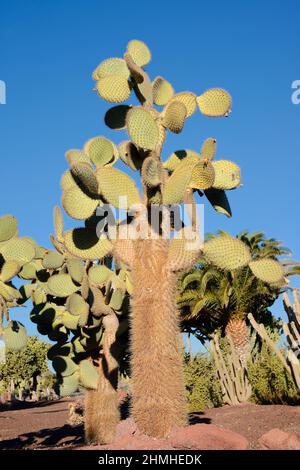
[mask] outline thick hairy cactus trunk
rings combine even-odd
[[[89,390],[86,392],[85,405],[85,435],[87,443],[101,444],[105,444],[113,442],[115,437],[116,427],[120,418],[117,390],[118,382],[118,362],[115,357],[116,353],[114,350],[115,337],[118,326],[118,320],[113,312],[103,318],[103,325],[105,329],[103,347],[103,354],[99,361],[99,384],[97,390]]]
[[[141,240],[136,243],[135,258],[132,269],[132,277],[134,289],[132,303],[131,334],[132,369],[133,391],[133,416],[140,430],[150,436],[159,437],[167,435],[172,427],[185,425],[187,421],[185,390],[183,374],[183,352],[179,324],[179,313],[175,304],[176,275],[167,270],[167,262],[168,242],[161,240]]]
[[[249,356],[250,350],[250,341],[249,332],[246,323],[245,319],[240,317],[236,318],[233,318],[229,320],[226,326],[225,332],[227,336],[231,339],[237,355],[243,366],[246,367]]]

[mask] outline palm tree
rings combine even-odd
[[[234,271],[222,271],[211,265],[205,258],[201,258],[197,266],[191,271],[183,276],[181,280],[181,287],[177,299],[183,317],[183,328],[190,331],[193,327],[200,332],[208,338],[217,328],[221,328],[224,334],[231,339],[234,347],[242,363],[246,364],[249,351],[250,342],[246,318],[247,314],[251,312],[262,321],[268,314],[268,309],[274,302],[280,293],[281,287],[277,285],[269,285],[255,277],[249,267],[244,267]],[[280,256],[290,254],[290,251],[274,238],[267,239],[262,232],[249,233],[245,231],[236,236],[249,246],[253,259],[264,258],[266,257],[276,259]],[[212,238],[217,235],[209,234],[206,238]],[[223,235],[227,232],[220,231],[218,235]]]

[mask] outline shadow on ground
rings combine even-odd
[[[4,440],[0,442],[0,450],[16,449],[19,450],[29,448],[35,448],[42,447],[51,448],[62,447],[66,448],[85,443],[84,442],[83,433],[83,426],[81,425],[74,427],[69,425],[65,425],[59,428],[46,429],[21,435],[14,439]]]

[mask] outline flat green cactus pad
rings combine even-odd
[[[144,160],[142,168],[142,180],[145,185],[151,188],[154,187],[158,186],[161,182],[160,177],[160,163],[158,159],[150,156]]]
[[[213,207],[217,212],[222,213],[228,217],[232,217],[232,214],[230,206],[228,199],[224,190],[217,189],[213,188],[210,188],[205,191],[205,194],[207,198]]]
[[[201,95],[197,97],[197,102],[201,113],[207,116],[216,117],[220,117],[228,115],[231,110],[232,100],[230,94],[226,91],[220,88],[213,88],[208,90]]]
[[[201,247],[202,247],[199,235],[190,228],[186,227],[185,229],[181,229],[171,241],[170,243],[168,255],[168,266],[170,270],[177,271],[186,269],[192,266],[196,262],[199,257],[201,253]]]
[[[66,191],[71,188],[75,186],[76,186],[76,184],[69,170],[68,170],[63,173],[63,174],[60,181],[60,184],[63,191]]]
[[[64,235],[65,244],[68,251],[73,255],[79,258],[86,260],[94,260],[101,259],[110,253],[112,249],[112,243],[104,236],[98,237],[95,230],[87,228],[78,228],[65,232]]]
[[[139,66],[141,67],[149,63],[151,59],[151,53],[147,45],[143,42],[139,40],[132,40],[128,43],[127,48],[127,50],[130,55],[135,63]]]
[[[190,92],[182,92],[174,95],[171,101],[177,101],[182,102],[185,106],[187,110],[187,113],[186,118],[189,118],[196,110],[197,104],[196,97],[197,96]]]
[[[8,240],[17,235],[18,227],[17,220],[14,216],[10,215],[7,215],[0,217],[0,242],[3,242]]]
[[[208,161],[212,160],[216,152],[216,139],[212,138],[209,138],[205,140],[201,148],[201,150],[200,155],[201,159]]]
[[[81,284],[85,271],[85,269],[82,260],[73,258],[68,258],[66,261],[68,272],[71,276],[74,281]]]
[[[79,376],[78,372],[75,372],[75,373],[69,376],[60,378],[59,379],[55,386],[55,392],[61,397],[68,396],[74,393],[78,389],[79,385]]]
[[[129,77],[129,72],[128,68],[124,59],[118,58],[108,58],[100,63],[97,67],[93,73],[93,79],[98,81],[102,78],[113,75],[119,75],[125,77],[127,80]]]
[[[173,97],[174,93],[174,90],[172,86],[168,81],[163,78],[159,76],[157,77],[156,77],[152,83],[153,95],[153,100],[156,105],[163,106],[167,104],[169,100]]]
[[[0,274],[0,279],[2,282],[6,282],[10,281],[13,277],[17,275],[20,270],[20,266],[17,262],[13,260],[9,260],[4,263],[1,269]]]
[[[23,324],[17,321],[11,320],[8,324],[3,330],[3,338],[6,348],[11,351],[18,351],[26,347],[28,338],[26,330]]]
[[[200,157],[198,153],[192,150],[187,149],[185,150],[178,150],[172,153],[168,159],[164,162],[163,167],[167,169],[168,171],[173,172],[177,167],[182,160],[186,158],[192,158],[196,160],[197,158],[200,162]]]
[[[283,282],[284,276],[284,271],[282,265],[277,261],[272,259],[264,258],[249,262],[249,266],[254,275],[258,278],[264,282],[269,283],[278,283]]]
[[[93,199],[88,196],[77,186],[74,186],[69,189],[63,193],[62,204],[67,214],[71,217],[78,220],[85,220],[93,214],[100,202],[98,199]]]
[[[168,205],[171,204],[178,204],[182,202],[184,198],[186,191],[189,186],[192,176],[193,168],[200,162],[198,157],[193,158],[191,157],[181,161],[167,181],[164,188],[163,193],[163,203]]]
[[[118,152],[116,147],[113,142],[106,138],[101,136],[97,136],[87,141],[85,145],[84,144],[84,149],[85,153],[89,156],[90,160],[98,167],[106,165],[111,163],[117,156]]]
[[[97,390],[99,378],[99,375],[97,369],[92,363],[91,361],[87,359],[80,362],[79,366],[80,380],[82,386],[88,389],[92,389]]]
[[[35,247],[29,241],[24,238],[12,238],[0,248],[0,251],[3,257],[6,261],[13,260],[17,262],[21,266],[31,261],[35,256]]]
[[[55,356],[52,361],[52,365],[57,374],[61,376],[66,377],[70,376],[75,373],[78,369],[78,365],[73,361],[71,357],[65,356]]]
[[[82,313],[85,314],[89,312],[89,306],[87,302],[83,299],[81,295],[77,293],[73,293],[68,297],[66,305],[66,308],[70,314],[74,316],[78,316],[82,314]]]
[[[45,269],[57,269],[61,267],[64,262],[64,256],[58,252],[54,251],[51,250],[46,253],[42,261],[42,264]]]
[[[226,160],[217,160],[212,162],[213,167],[215,172],[215,178],[213,186],[214,188],[219,189],[227,190],[234,189],[241,184],[241,175],[239,166],[233,162]]]
[[[104,265],[98,265],[90,268],[88,274],[89,279],[91,283],[95,284],[97,286],[103,286],[110,277],[112,275],[112,271]]]
[[[127,127],[128,133],[133,143],[139,147],[150,150],[154,150],[158,143],[159,139],[159,130],[158,126],[150,112],[142,108],[132,108],[127,115]]]
[[[248,265],[251,260],[251,256],[249,248],[239,239],[228,236],[223,235],[212,239],[204,243],[203,250],[204,256],[213,264],[222,269],[227,270],[234,270],[242,267]]]
[[[196,189],[203,189],[201,190],[207,189],[213,186],[215,177],[215,172],[213,167],[210,162],[202,163],[204,162],[200,161],[194,167],[192,172],[192,176],[190,184],[190,187]]]
[[[116,103],[120,103],[128,100],[131,90],[127,78],[121,75],[109,75],[111,76],[106,76],[100,79],[96,84],[96,88],[100,96],[104,99],[109,102]]]
[[[71,149],[65,152],[65,156],[70,166],[71,165],[81,162],[90,163],[89,157],[81,150],[79,149]]]
[[[78,290],[80,288],[74,284],[72,279],[70,275],[68,274],[55,274],[49,278],[47,282],[47,286],[49,291],[53,296],[62,297],[67,297]]]
[[[163,125],[171,131],[177,134],[181,132],[183,128],[187,114],[187,109],[185,105],[181,101],[172,100],[166,107],[163,112]]]
[[[126,174],[119,170],[113,168],[109,168],[101,168],[97,170],[97,177],[101,194],[105,199],[107,201],[115,207],[126,209],[130,208],[132,205],[140,203],[140,198],[138,190],[133,180]]]

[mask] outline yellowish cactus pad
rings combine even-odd
[[[65,156],[70,166],[71,165],[72,165],[79,162],[83,162],[90,163],[88,156],[81,150],[77,149],[71,149],[65,152]]]
[[[174,100],[169,103],[166,107],[163,112],[163,125],[171,131],[177,134],[181,132],[183,128],[187,114],[187,108],[182,102]]]
[[[143,159],[135,145],[132,142],[128,141],[124,141],[119,144],[118,149],[121,160],[126,164],[133,170],[140,170],[142,166],[143,160]]]
[[[9,260],[4,263],[1,269],[0,278],[1,282],[7,282],[11,280],[15,275],[17,275],[20,270],[20,265],[14,260]]]
[[[109,102],[116,103],[120,103],[128,100],[130,93],[130,88],[128,80],[124,76],[118,75],[109,75],[111,76],[106,76],[100,79],[96,84],[96,88],[100,96],[104,99]]]
[[[114,158],[114,155],[117,155],[117,149],[113,142],[106,138],[101,136],[97,136],[87,141],[84,146],[84,152],[88,155],[90,159],[97,167],[106,165],[112,162]]]
[[[201,248],[202,246],[199,234],[194,231],[189,227],[184,227],[186,228],[180,230],[172,240],[170,243],[168,255],[168,267],[173,271],[177,271],[189,268],[194,265],[201,253]]]
[[[192,177],[192,173],[195,166],[198,162],[198,159],[194,159],[185,159],[182,161],[180,163],[172,174],[168,179],[165,185],[163,192],[163,203],[168,205],[171,204],[178,204],[182,202],[184,198],[186,191],[189,186]]]
[[[35,247],[29,241],[24,238],[12,238],[6,243],[1,247],[0,251],[3,257],[6,261],[13,260],[17,262],[21,266],[31,261],[35,256]]]
[[[130,55],[135,63],[139,66],[141,67],[149,63],[151,59],[151,53],[147,45],[143,42],[139,40],[132,40],[128,43],[127,48],[127,50]]]
[[[208,161],[212,160],[216,153],[216,139],[212,138],[209,138],[205,140],[201,148],[201,152],[200,153],[201,159]]]
[[[196,110],[197,104],[196,97],[197,96],[190,92],[180,92],[182,93],[178,93],[173,96],[172,101],[178,101],[182,102],[185,106],[187,110],[187,118],[191,116]]]
[[[203,190],[212,187],[214,183],[215,175],[214,168],[210,162],[205,162],[199,161],[193,169],[192,174],[192,178],[190,183],[190,187],[195,189],[199,189]]]
[[[232,105],[232,100],[230,94],[226,91],[220,88],[213,88],[208,90],[201,95],[197,97],[197,102],[201,113],[207,116],[214,117],[219,117],[226,116],[230,113]]]
[[[163,78],[159,76],[157,77],[156,77],[152,83],[153,95],[153,100],[156,105],[163,106],[167,104],[169,100],[173,97],[174,93],[174,90],[172,86],[168,81]]]
[[[100,202],[99,200],[88,197],[78,186],[74,186],[69,189],[63,193],[62,200],[62,204],[67,214],[71,217],[78,220],[85,220],[93,214]]]
[[[93,167],[87,163],[80,162],[73,165],[70,170],[73,178],[76,183],[84,193],[92,197],[96,197],[99,193],[98,188],[98,183]]]
[[[158,143],[159,139],[159,129],[157,124],[154,118],[149,111],[142,108],[137,107],[130,110],[127,115],[127,127],[128,133],[130,137],[134,144],[141,148],[150,150],[154,150]]]
[[[251,260],[251,255],[248,246],[244,244],[241,240],[226,235],[222,235],[212,239],[204,243],[203,250],[204,254],[208,261],[220,268],[226,270],[234,270],[242,267],[248,265]]]
[[[234,189],[241,184],[241,180],[240,167],[233,162],[226,160],[217,160],[212,162],[213,167],[215,172],[215,180],[213,186],[214,188],[226,190]]]
[[[62,212],[59,206],[55,206],[53,211],[54,227],[55,232],[55,236],[58,241],[62,241],[63,237],[63,219]]]
[[[69,296],[74,293],[78,290],[78,287],[74,284],[72,279],[70,275],[68,274],[55,274],[48,279],[47,286],[48,289],[51,294],[58,297],[65,297]]]
[[[96,233],[95,229],[83,228],[78,228],[65,232],[64,235],[65,245],[69,253],[79,258],[87,260],[94,260],[101,259],[110,253],[112,249],[112,243],[103,235],[99,238]]]
[[[159,185],[161,181],[160,178],[160,163],[158,159],[151,156],[148,156],[144,161],[142,168],[142,180],[145,185],[149,187],[155,187]]]
[[[200,162],[200,157],[196,152],[192,150],[187,149],[185,150],[180,150],[176,151],[170,155],[170,157],[164,162],[163,167],[169,171],[172,173],[182,160],[188,157],[198,158]]]
[[[284,277],[284,271],[282,265],[278,261],[268,258],[264,258],[249,262],[249,266],[254,275],[258,278],[264,282],[269,283],[279,283],[283,281]]]
[[[69,170],[68,170],[64,172],[61,178],[60,184],[63,191],[66,191],[72,187],[76,186],[76,184]]]
[[[7,215],[0,217],[0,242],[3,242],[8,240],[13,237],[17,234],[18,227],[17,226],[17,220],[14,216],[10,215]]]
[[[121,171],[114,168],[107,168],[101,168],[97,170],[97,177],[101,194],[107,202],[118,208],[129,209],[132,205],[140,203],[140,198],[138,190],[133,180],[128,175]]]
[[[128,68],[124,59],[118,58],[110,58],[101,62],[98,66],[93,73],[93,80],[99,80],[107,76],[116,75],[122,76],[128,79],[129,77],[129,72]]]

